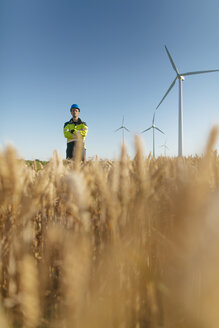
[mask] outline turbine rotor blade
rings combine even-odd
[[[165,48],[168,56],[173,68],[177,74],[178,76],[179,74],[179,73],[173,60],[165,44]]]
[[[122,127],[124,124],[124,116],[123,114]]]
[[[172,83],[169,88],[160,102],[156,108],[157,109],[163,101],[174,85],[177,79],[177,76]]]
[[[124,127],[122,127],[121,125],[121,127],[115,130],[114,132],[116,132]]]
[[[152,121],[152,127],[154,124],[155,118],[156,108],[155,110]]]
[[[165,147],[164,148],[169,150],[168,146],[164,145],[159,146],[161,147]]]
[[[125,126],[124,128],[126,131],[130,132]]]
[[[185,76],[190,75],[198,74],[207,73],[215,72],[219,71],[219,69],[215,70],[213,70],[201,71],[189,72],[181,74],[179,74]]]
[[[154,128],[156,129],[162,133],[163,134],[165,134],[163,131],[156,127]]]
[[[151,129],[152,127],[151,125],[151,127],[141,132],[142,133],[143,133]]]

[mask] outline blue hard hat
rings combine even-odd
[[[78,105],[76,104],[72,104],[72,105],[70,109],[70,113],[71,112],[73,108],[77,108],[79,111],[80,113],[80,109]]]

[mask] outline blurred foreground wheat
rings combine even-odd
[[[27,166],[24,161],[18,160],[15,150],[8,148],[0,154],[0,296],[0,328],[24,327],[29,328],[43,327],[60,328],[108,328],[175,327],[200,328],[219,327],[219,158],[213,148],[217,132],[215,128],[211,133],[204,157],[174,158],[144,158],[139,139],[136,138],[136,157],[131,161],[123,147],[119,161],[110,161],[92,160],[83,165],[77,160],[63,162],[56,151],[48,164],[38,169]]]

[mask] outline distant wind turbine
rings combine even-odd
[[[122,123],[121,127],[120,127],[113,132],[116,132],[121,129],[122,129],[122,136],[123,146],[124,144],[124,130],[129,131],[127,132],[131,132],[124,126],[124,117],[123,115]]]
[[[184,76],[206,73],[215,72],[219,71],[219,69],[214,70],[198,71],[183,73],[179,73],[179,72],[166,46],[165,47],[166,51],[172,66],[177,75],[176,77],[165,94],[156,108],[157,109],[163,101],[167,95],[173,87],[174,86],[177,79],[179,80],[179,113],[178,132],[178,156],[183,156],[183,114],[182,95],[182,81],[184,81]]]
[[[164,149],[164,155],[166,158],[166,150],[168,149],[169,150],[168,146],[166,144],[166,140],[165,138],[165,143],[159,147],[163,147]]]
[[[152,121],[152,126],[141,132],[142,133],[143,133],[150,130],[151,129],[153,129],[153,157],[155,157],[155,129],[162,133],[162,134],[166,134],[164,132],[155,126],[155,114],[156,110],[155,110]]]

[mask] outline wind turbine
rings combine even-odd
[[[164,149],[164,155],[166,158],[166,150],[168,149],[169,150],[168,146],[166,144],[166,140],[165,138],[165,143],[159,147],[163,147]]]
[[[184,76],[206,73],[215,72],[219,71],[219,69],[214,70],[198,71],[182,73],[179,73],[179,72],[168,50],[166,46],[165,47],[166,51],[172,66],[177,75],[173,81],[169,88],[165,94],[156,108],[157,109],[163,101],[167,95],[173,87],[174,86],[177,79],[179,80],[179,110],[178,129],[178,156],[183,156],[183,114],[182,95],[182,81],[184,81]]]
[[[142,133],[143,133],[150,130],[151,129],[153,129],[153,157],[155,157],[155,129],[162,133],[162,134],[166,134],[164,132],[155,126],[155,114],[156,110],[155,110],[152,121],[152,126],[141,132]]]
[[[124,117],[123,115],[122,123],[121,127],[120,127],[113,132],[116,132],[121,129],[122,129],[122,134],[123,146],[124,144],[124,130],[129,131],[127,132],[131,132],[124,126]]]

